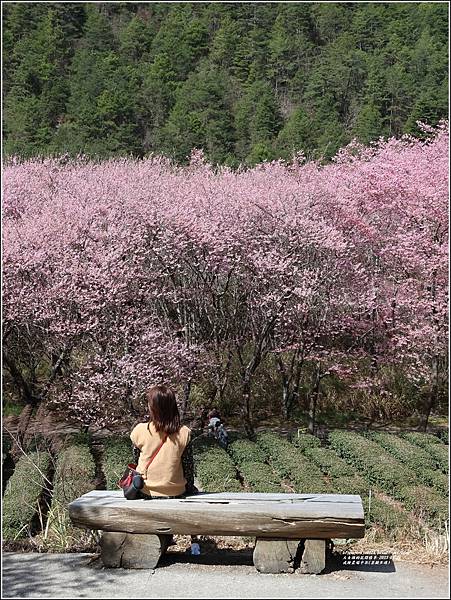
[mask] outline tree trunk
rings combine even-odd
[[[311,434],[315,435],[316,425],[316,419],[317,405],[319,394],[321,378],[319,364],[316,370],[314,388],[310,396],[309,411],[309,416],[308,429]]]
[[[190,378],[189,380],[184,383],[184,393],[182,405],[181,410],[181,418],[183,419],[185,416],[188,409],[189,404],[189,400],[191,389],[191,387],[192,383]]]
[[[439,391],[439,361],[437,356],[434,360],[435,364],[435,379],[433,387],[429,396],[428,397],[425,408],[425,411],[421,421],[421,429],[426,433],[430,416],[433,409],[437,404],[438,397]]]
[[[251,385],[249,379],[245,378],[242,384],[242,401],[243,399],[242,409],[244,420],[244,425],[247,436],[251,439],[254,437],[255,433],[252,421],[251,406]]]
[[[291,396],[288,383],[285,378],[283,381],[282,388],[282,407],[284,419],[288,419],[289,417],[291,405]]]

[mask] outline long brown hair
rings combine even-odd
[[[181,426],[180,416],[174,392],[168,387],[160,384],[149,389],[146,394],[149,408],[150,416],[157,431],[163,431],[169,435],[178,432]]]

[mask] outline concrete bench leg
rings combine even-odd
[[[304,543],[304,549],[302,555],[300,566],[300,572],[307,574],[319,574],[325,569],[326,549],[326,540],[318,540],[306,539]]]
[[[253,554],[253,561],[256,568],[259,572],[266,573],[292,573],[294,570],[294,564],[300,540],[292,540],[277,538],[272,539],[256,538],[255,548]]]
[[[166,550],[171,539],[171,535],[135,534],[120,532],[102,532],[100,544],[101,546],[101,556],[104,566],[109,567],[121,567],[129,569],[151,569],[155,568],[160,558]]]

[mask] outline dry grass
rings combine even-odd
[[[443,534],[429,528],[417,521],[416,525],[402,531],[402,535],[397,535],[397,541],[381,541],[381,532],[378,527],[374,526],[366,532],[365,537],[352,543],[340,545],[339,552],[345,551],[355,553],[391,553],[394,561],[414,562],[418,564],[431,565],[448,565],[449,533],[446,527]]]

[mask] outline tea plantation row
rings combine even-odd
[[[259,433],[254,442],[234,433],[227,451],[217,446],[214,441],[202,435],[192,441],[197,481],[205,492],[237,492],[241,491],[360,494],[363,500],[367,526],[373,526],[384,537],[395,537],[415,519],[420,518],[431,527],[441,528],[447,517],[447,483],[448,455],[446,445],[438,438],[428,434],[412,433],[401,435],[374,433],[365,436],[353,432],[335,431],[330,434],[328,447],[322,447],[316,437],[304,434],[291,440],[271,432]],[[36,536],[43,548],[59,551],[75,549],[87,541],[87,533],[71,526],[66,506],[76,498],[94,488],[119,489],[117,483],[127,463],[131,461],[131,445],[128,437],[111,437],[104,440],[96,477],[96,465],[87,442],[73,437],[54,458],[47,452],[30,452],[19,460],[6,488],[3,506],[3,534],[6,541]]]

